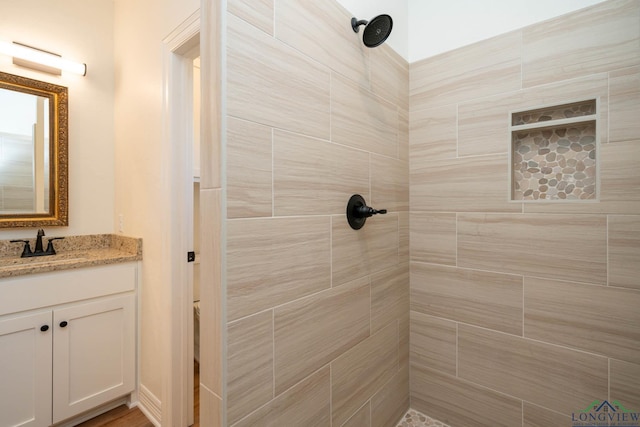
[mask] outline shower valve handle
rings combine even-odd
[[[387,210],[385,209],[377,210],[371,207],[364,205],[366,206],[361,206],[357,207],[356,216],[362,218],[367,218],[372,216],[376,214],[386,214]]]
[[[353,194],[348,202],[346,212],[347,220],[352,229],[357,230],[363,227],[367,218],[377,214],[386,214],[387,210],[385,209],[377,210],[371,207],[367,206],[366,202],[362,196],[358,194]]]

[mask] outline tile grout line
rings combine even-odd
[[[275,129],[271,126],[271,205],[272,209],[271,216],[275,218]]]
[[[334,361],[332,361],[328,363],[329,369],[329,427],[333,427],[333,377],[332,373],[333,371],[332,362]]]
[[[459,322],[456,322],[456,373],[455,377],[459,379]]]
[[[334,286],[333,279],[334,272],[333,263],[333,216],[329,216],[329,251],[330,281],[330,288],[331,290]]]
[[[456,132],[456,159],[460,159],[459,138],[459,103],[456,103],[456,122],[455,126]]]
[[[524,339],[525,335],[525,278],[523,275],[521,279],[522,287],[522,336]]]
[[[272,383],[272,401],[276,396],[276,377],[275,354],[275,309],[271,308],[272,324],[272,368],[273,372]]]
[[[512,333],[486,327],[471,323],[465,322],[450,318],[440,316],[418,310],[412,310],[419,314],[437,319],[456,323],[456,327],[459,325],[467,326],[485,331],[502,335],[506,335],[512,338],[520,339],[567,350],[599,358],[609,358],[609,356],[591,351],[570,346],[541,340],[536,338],[526,337]],[[623,361],[622,359],[614,359]],[[626,362],[630,364],[634,362]]]
[[[573,280],[561,279],[550,277],[531,275],[521,273],[507,273],[503,271],[489,270],[477,268],[470,266],[457,266],[430,262],[412,259],[411,262],[429,266],[441,267],[455,269],[459,269],[483,273],[489,273],[504,276],[514,276],[531,278],[536,279],[550,280],[550,281],[583,285],[605,287],[609,287],[605,284],[599,283],[585,282]],[[627,289],[633,291],[638,289],[621,286],[611,286],[612,288],[621,289]]]
[[[609,219],[610,215],[607,214],[605,217],[606,221],[605,245],[606,251],[606,261],[605,265],[606,269],[606,286],[610,288],[610,273],[611,267],[610,269],[609,238],[609,227],[610,229]]]

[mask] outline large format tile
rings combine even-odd
[[[446,105],[446,106],[417,110],[411,110],[410,115],[410,170],[412,174],[428,170],[432,165],[434,160],[457,158],[458,116],[458,108],[456,104]]]
[[[366,277],[355,281],[285,305],[275,309],[274,325],[275,355],[275,394],[280,394],[307,376],[339,356],[370,335],[370,292],[369,279]]]
[[[522,208],[521,203],[508,202],[508,165],[506,153],[493,156],[472,157],[435,161],[416,172],[412,163],[410,197],[412,211],[477,212],[521,212]]]
[[[456,370],[457,323],[455,322],[426,315],[416,311],[411,311],[410,316],[411,320],[410,327],[411,332],[410,337],[410,358],[412,366],[419,366],[432,369],[455,376]]]
[[[607,276],[606,247],[606,217],[590,215],[541,215],[531,214],[513,215],[491,214],[458,214],[458,265],[464,267],[572,281],[606,284]]]
[[[398,370],[398,324],[391,324],[356,346],[331,363],[332,405],[332,415],[333,425],[341,425],[349,418],[386,383],[390,380]]]
[[[389,101],[406,110],[409,110],[409,63],[399,54],[388,45],[385,44],[375,49],[370,49],[369,54],[371,61],[371,91],[377,95]]]
[[[284,218],[231,220],[227,221],[227,314],[230,321],[285,303],[330,287],[331,283],[330,236],[330,221],[328,217],[311,217],[307,218]]]
[[[580,349],[640,364],[640,291],[530,278],[526,277],[525,282],[524,311],[525,337]]]
[[[521,89],[521,66],[520,55],[522,31],[516,31],[486,40],[410,64],[410,103],[411,111],[455,103],[465,100]]]
[[[525,28],[522,36],[523,86],[528,87],[550,82],[640,64],[640,7],[636,0],[615,0],[602,3],[580,11],[565,15]]]
[[[410,118],[410,114],[407,108],[398,107],[398,118],[399,122],[398,127],[398,158],[405,161],[409,162],[410,153],[410,128],[409,124]]]
[[[640,290],[640,216],[608,216],[608,248],[609,270],[609,285],[631,288]]]
[[[371,398],[371,427],[388,427],[395,426],[402,416],[409,408],[410,399],[409,390],[409,367],[407,366],[398,371],[390,381],[378,392]]]
[[[263,217],[271,216],[272,212],[272,129],[262,125],[229,117],[227,121],[227,212],[228,218]]]
[[[611,359],[610,362],[610,397],[611,401],[617,400],[630,410],[634,410],[637,412],[640,407],[640,365],[625,362]]]
[[[638,120],[638,113],[640,110],[640,67],[635,67],[614,71],[609,74],[609,97],[610,109],[609,111],[610,141],[614,141],[637,140],[640,136],[640,120]]]
[[[224,215],[222,208],[222,189],[205,189],[200,192],[200,216],[209,215],[207,221],[201,221],[200,256],[203,261],[200,265],[200,272],[202,279],[200,285],[201,310],[200,321],[202,325],[207,325],[206,332],[200,336],[200,357],[204,362],[200,369],[200,382],[211,391],[222,397],[223,386],[222,382],[223,370],[223,332],[226,321],[223,316],[224,296],[222,283],[222,256],[221,252],[222,219]]]
[[[345,215],[332,217],[332,262],[333,286],[339,285],[363,276],[380,271],[398,264],[399,231],[398,222],[398,214],[389,214],[385,215],[377,215],[368,219],[364,227],[359,230],[353,230],[348,224]]]
[[[227,14],[228,20],[227,63],[227,115],[296,132],[327,139],[329,135],[330,123],[330,71],[314,62],[297,51],[231,14]]]
[[[608,95],[609,85],[607,72],[584,77],[536,87],[463,102],[458,107],[458,152],[460,156],[483,155],[497,153],[506,153],[512,140],[509,132],[511,120],[509,115],[515,112],[536,109],[540,107],[565,104],[569,101],[584,100],[597,98],[599,100],[598,109],[599,118],[597,127],[601,142],[607,142],[608,134]]]
[[[228,11],[250,23],[260,29],[273,36],[274,16],[274,0],[228,0],[227,6]]]
[[[276,216],[299,215],[316,215],[344,213],[347,202],[352,194],[360,194],[367,198],[369,190],[369,155],[364,152],[324,141],[278,130],[274,130],[274,210]]]
[[[458,107],[458,151],[460,156],[483,155],[497,153],[508,153],[511,142],[511,138],[509,134],[510,122],[509,112],[521,108],[523,95],[522,91],[515,91],[460,103]]]
[[[640,159],[640,136],[634,140],[605,144],[601,146],[601,193],[600,198],[601,204],[605,206],[607,213],[639,214],[640,210],[640,175],[637,170],[637,166]]]
[[[391,322],[405,317],[409,309],[409,267],[408,263],[403,263],[395,267],[371,275],[371,332],[375,333]]]
[[[274,387],[273,334],[273,312],[271,310],[231,323],[227,329],[227,417],[229,424],[233,424],[237,420],[250,413],[272,399]]]
[[[371,63],[371,91],[402,108],[409,110],[409,63],[397,53],[388,45],[385,44],[369,51]]]
[[[331,411],[330,396],[331,392],[330,379],[330,370],[328,366],[310,376],[247,417],[236,423],[232,427],[249,427],[290,426],[326,427],[331,426]]]
[[[596,399],[602,400],[606,398],[608,390],[608,364],[606,358],[514,336],[460,324],[458,328],[458,373],[459,377],[507,394],[568,415]]]
[[[369,87],[369,49],[362,44],[359,35],[354,33],[350,25],[351,15],[336,2],[312,2],[305,0],[277,0],[275,16],[276,22],[275,37],[322,64],[327,66],[339,73],[364,86]],[[301,25],[305,26],[303,31]]]
[[[367,200],[371,206],[377,209],[386,209],[390,212],[407,211],[409,208],[409,167],[408,162],[372,154],[370,162],[370,169],[371,201]]]
[[[411,260],[437,264],[456,265],[456,245],[457,241],[456,232],[456,213],[438,213],[412,212],[410,215],[410,248]]]
[[[417,366],[411,365],[411,402],[412,408],[422,412],[448,425],[470,427],[512,427],[521,425],[522,419],[521,400],[510,397],[451,376]]]
[[[570,427],[574,424],[569,416],[558,413],[527,402],[523,402],[523,427]]]
[[[401,263],[409,261],[410,249],[410,216],[409,212],[398,212],[399,240],[399,249],[398,253],[399,257],[399,262]]]
[[[371,424],[371,405],[368,401],[363,407],[358,410],[349,420],[344,423],[341,427],[369,427]]]
[[[398,154],[398,141],[399,115],[397,106],[373,94],[367,89],[340,76],[333,74],[331,80],[331,141],[374,153],[396,158]]]
[[[409,366],[410,356],[410,312],[408,311],[398,320],[399,334],[399,344],[398,342],[399,350],[398,356],[399,358],[399,368],[401,369],[406,366]]]
[[[411,310],[435,316],[484,327],[518,335],[522,335],[522,278],[519,276],[478,271],[445,266],[418,263],[414,262],[411,266]]]

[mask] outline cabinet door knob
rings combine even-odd
[[[58,325],[62,328],[66,327],[68,324],[68,322],[67,321],[63,321]]]
[[[40,330],[43,332],[46,332],[49,328],[49,326],[48,325],[45,325],[41,326]]]

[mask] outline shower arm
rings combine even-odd
[[[351,22],[352,28],[355,33],[358,33],[359,31],[359,27],[363,25],[367,25],[369,21],[365,20],[357,20],[354,16],[351,20]]]

